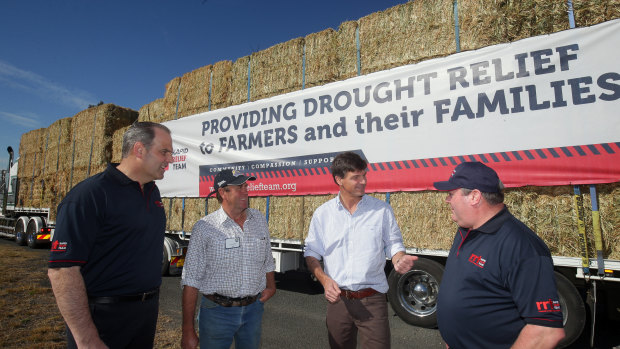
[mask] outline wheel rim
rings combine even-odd
[[[417,316],[428,316],[434,313],[436,309],[437,296],[439,288],[439,284],[435,278],[427,272],[420,270],[411,270],[398,280],[398,300],[402,307],[411,313],[413,313]]]

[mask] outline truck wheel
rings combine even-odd
[[[565,333],[565,338],[559,343],[558,348],[565,348],[579,338],[584,328],[586,320],[586,311],[584,303],[579,293],[572,283],[564,276],[556,271],[555,274],[559,300],[563,316],[563,322]]]
[[[392,308],[401,319],[412,325],[428,328],[433,328],[437,327],[437,298],[444,269],[442,265],[434,261],[427,259],[421,258],[414,262],[413,269],[402,275],[393,270],[391,272],[388,279],[389,286],[388,299]]]
[[[170,259],[166,246],[164,246],[163,251],[163,257],[161,269],[161,275],[164,276],[165,276],[169,274],[169,269]]]
[[[21,216],[17,221],[15,225],[15,240],[16,244],[22,246],[26,245],[26,233],[25,235],[26,228],[24,220],[23,220]]]
[[[36,249],[38,246],[37,237],[36,232],[37,234],[37,228],[36,224],[32,219],[28,224],[26,232],[26,238],[28,247],[32,249]]]

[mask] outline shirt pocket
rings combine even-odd
[[[359,257],[371,259],[383,252],[382,233],[381,225],[360,225],[355,231],[353,236],[350,236],[353,242],[354,251]]]
[[[246,244],[244,253],[248,254],[248,259],[260,264],[261,266],[265,263],[266,257],[266,253],[267,245],[271,242],[265,237],[252,237],[244,239],[244,243]]]

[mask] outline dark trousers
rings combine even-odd
[[[145,301],[138,301],[122,302],[110,304],[89,304],[90,312],[101,339],[110,349],[123,348],[153,348],[159,306],[158,295]],[[73,349],[77,348],[74,338],[67,326],[67,348]]]
[[[341,296],[339,301],[333,304],[328,304],[326,321],[329,339],[330,348],[353,349],[357,347],[358,330],[361,338],[361,347],[364,349],[385,349],[390,348],[390,333],[386,295],[382,293],[378,293],[362,299],[347,299]]]

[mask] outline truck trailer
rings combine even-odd
[[[8,146],[8,168],[2,171],[0,194],[2,202],[0,214],[0,236],[8,237],[14,239],[18,245],[27,245],[31,248],[35,248],[49,244],[50,238],[54,230],[54,222],[49,219],[49,208],[27,207],[21,207],[17,204],[17,200],[19,188],[19,180],[17,175],[18,165],[18,161],[13,162],[14,153],[12,148]]]
[[[507,207],[542,237],[552,252],[566,335],[562,345],[568,345],[581,335],[589,315],[593,318],[602,298],[606,315],[619,318],[620,253],[617,249],[620,178],[620,123],[617,117],[620,95],[620,75],[610,50],[620,42],[620,19],[591,27],[570,30],[465,52],[213,111],[208,111],[163,123],[172,130],[174,159],[163,180],[157,181],[170,217],[180,220],[179,240],[188,240],[196,217],[219,208],[216,200],[204,198],[212,191],[215,174],[223,169],[233,169],[257,177],[257,182],[249,182],[250,205],[266,214],[272,235],[272,248],[278,272],[304,269],[303,250],[309,220],[314,209],[338,193],[328,169],[334,156],[343,151],[355,151],[369,163],[367,192],[392,204],[409,253],[419,257],[412,270],[400,276],[386,263],[390,287],[388,297],[393,310],[408,324],[426,327],[436,327],[436,303],[446,259],[456,228],[450,220],[443,194],[433,190],[432,181],[445,180],[458,163],[478,160],[495,168],[506,187]]]

